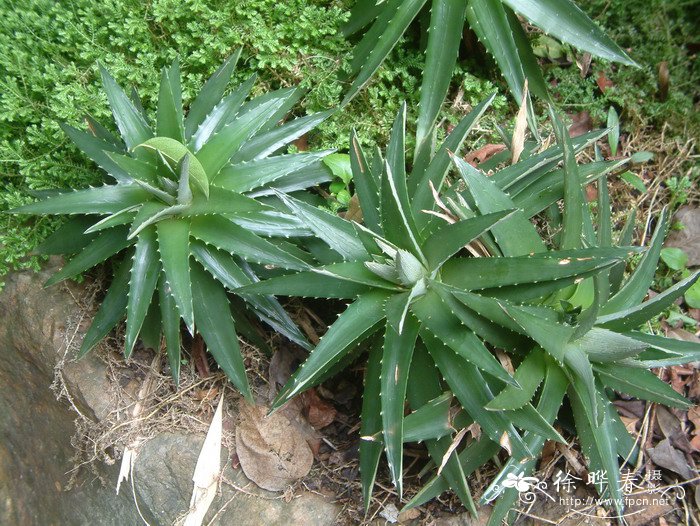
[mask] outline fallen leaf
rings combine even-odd
[[[221,460],[222,422],[224,395],[222,394],[200,452],[192,479],[194,483],[193,491],[190,503],[190,509],[184,521],[184,526],[200,526],[216,495],[221,466]]]
[[[671,441],[673,446],[687,453],[692,452],[692,447],[689,442],[687,435],[680,420],[676,415],[666,408],[662,406],[658,406],[656,412],[656,419],[660,429],[664,436]]]
[[[592,55],[588,52],[584,52],[581,56],[576,58],[576,64],[580,71],[581,78],[586,78],[588,74],[590,67],[592,59]]]
[[[394,503],[390,503],[385,505],[379,515],[384,518],[388,522],[393,524],[398,522],[399,511]]]
[[[599,71],[596,82],[601,92],[604,93],[609,88],[614,86],[613,82],[609,79],[608,79],[603,71]]]
[[[311,388],[301,395],[302,402],[304,409],[304,413],[309,424],[316,429],[320,429],[327,426],[333,422],[337,413],[336,409],[328,402],[320,398],[315,388]]]
[[[287,417],[278,412],[268,416],[266,407],[253,405],[243,402],[240,406],[240,421],[236,430],[236,451],[243,471],[248,478],[262,488],[272,491],[281,491],[292,483],[308,474],[313,464],[313,453],[307,442],[305,437]]]
[[[640,420],[637,418],[633,418],[621,416],[620,418],[624,425],[626,429],[630,435],[635,436],[637,435],[637,424]]]
[[[686,481],[694,477],[694,472],[688,465],[684,455],[678,450],[671,445],[671,441],[667,438],[660,442],[656,447],[646,449],[651,459],[658,467],[670,470],[679,475]]]
[[[478,167],[478,164],[485,162],[495,155],[505,150],[506,146],[503,144],[486,144],[486,145],[476,150],[465,155],[464,160],[474,167]]]
[[[307,134],[305,134],[293,141],[293,143],[297,148],[300,152],[306,151],[309,149],[308,144],[308,139]]]
[[[567,115],[571,118],[572,122],[571,126],[569,128],[569,134],[571,138],[576,137],[588,132],[592,130],[593,128],[592,120],[588,111],[584,111],[577,113]]]
[[[399,513],[398,518],[399,522],[402,523],[408,522],[416,519],[420,517],[421,513],[417,508],[412,508],[408,510]]]
[[[201,335],[197,333],[192,340],[191,351],[192,359],[195,365],[195,368],[200,378],[207,378],[211,374],[204,345],[204,341]]]

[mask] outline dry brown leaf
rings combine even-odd
[[[267,407],[251,405],[243,401],[240,405],[240,421],[236,430],[236,451],[243,471],[248,478],[262,488],[272,491],[282,491],[290,484],[307,475],[313,464],[313,453],[304,436],[287,417],[278,412],[267,416]]]
[[[572,121],[572,123],[569,129],[569,134],[571,138],[576,137],[588,132],[593,129],[593,124],[590,115],[588,111],[583,111],[578,113],[572,114],[568,114]]]
[[[596,82],[601,92],[603,93],[609,88],[614,86],[613,82],[609,79],[608,79],[603,71],[600,71],[596,80]]]
[[[694,478],[694,471],[689,467],[685,457],[682,453],[671,445],[671,441],[667,438],[660,442],[656,447],[647,449],[651,460],[659,467],[672,471],[687,480]]]
[[[476,150],[465,155],[464,160],[475,168],[481,163],[486,161],[495,155],[505,150],[506,148],[505,144],[486,144],[486,145]]]
[[[336,409],[328,402],[320,398],[315,388],[312,388],[301,395],[302,402],[304,409],[303,411],[309,424],[316,429],[320,429],[327,426],[333,422],[337,413]]]
[[[576,58],[576,64],[580,71],[581,78],[586,78],[587,74],[588,75],[592,59],[592,55],[588,52],[584,52],[581,56]]]
[[[620,416],[620,418],[624,425],[626,429],[630,435],[635,436],[637,435],[637,424],[640,420],[637,418],[632,418],[628,417]]]

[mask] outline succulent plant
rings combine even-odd
[[[689,359],[700,351],[658,356],[658,352],[680,353],[677,342],[657,343],[657,337],[627,333],[641,317],[637,313],[621,326],[604,305],[604,283],[623,269],[626,257],[638,249],[610,244],[609,215],[602,214],[601,243],[592,242],[592,223],[583,199],[582,186],[611,172],[626,161],[601,161],[578,167],[574,153],[606,133],[595,132],[571,141],[555,115],[559,144],[488,176],[455,155],[467,134],[492,99],[483,102],[459,123],[436,152],[421,147],[408,174],[405,159],[405,106],[395,121],[385,159],[378,150],[369,160],[353,135],[351,145],[354,185],[361,204],[364,226],[336,217],[289,196],[279,195],[291,211],[344,260],[245,286],[243,292],[353,300],[273,402],[273,409],[336,372],[363,341],[369,349],[362,416],[360,463],[365,502],[368,506],[381,453],[384,449],[393,481],[401,495],[404,441],[423,439],[440,473],[409,505],[415,505],[451,487],[469,510],[476,511],[465,476],[504,448],[511,457],[503,473],[533,465],[545,440],[564,440],[552,425],[567,391],[574,406],[577,424],[591,461],[610,471],[617,470],[598,435],[599,425],[620,426],[598,383],[622,389],[622,381],[611,379],[619,367],[636,379],[644,375],[633,394],[653,395],[680,405],[683,399],[629,358],[654,345],[663,349],[652,354],[658,360]],[[548,247],[529,218],[555,205],[562,197],[566,206],[558,249]],[[648,283],[625,286],[609,301],[624,309],[634,309]],[[461,451],[453,447],[454,434],[476,422],[484,435]],[[517,367],[512,377],[496,357],[496,348],[509,353]],[[452,392],[463,410],[457,420],[448,417]],[[463,184],[446,185],[446,174],[453,163]],[[697,275],[669,294],[675,299]],[[593,282],[596,300],[582,300]],[[404,417],[406,400],[414,413]],[[649,268],[649,253],[640,268]],[[493,485],[486,498],[498,493]]]
[[[285,211],[274,195],[274,190],[297,191],[331,178],[320,161],[327,153],[276,154],[327,117],[329,111],[281,122],[301,95],[296,88],[283,89],[246,100],[254,84],[255,76],[225,94],[241,51],[236,52],[213,74],[184,114],[178,61],[163,69],[154,127],[137,98],[129,98],[104,68],[100,67],[103,83],[121,139],[89,117],[89,133],[63,124],[63,129],[79,148],[103,169],[110,184],[86,189],[61,191],[45,199],[11,211],[18,214],[67,214],[74,216],[39,247],[42,252],[74,255],[46,284],[50,285],[77,275],[110,258],[119,260],[110,286],[83,341],[80,354],[86,353],[126,316],[125,355],[130,356],[139,335],[159,349],[162,332],[173,375],[177,381],[180,364],[181,318],[190,334],[200,333],[218,364],[242,393],[251,396],[235,330],[252,337],[256,336],[244,306],[287,337],[305,347],[309,343],[273,297],[240,295],[244,305],[229,302],[227,291],[258,280],[253,267],[258,264],[283,269],[305,269],[310,256],[282,237],[310,235],[310,230]]]
[[[536,58],[517,15],[562,41],[595,56],[629,65],[635,64],[625,51],[612,41],[585,13],[569,0],[432,0],[388,0],[384,2],[373,0],[357,0],[344,30],[346,35],[352,35],[370,26],[354,50],[350,70],[351,75],[357,75],[346,96],[346,101],[354,97],[369,80],[392,50],[414,19],[419,18],[427,43],[416,138],[417,145],[429,138],[431,129],[447,94],[466,24],[471,28],[489,53],[494,57],[517,103],[523,100],[524,86],[527,79],[530,92],[545,100],[549,99],[546,86]]]

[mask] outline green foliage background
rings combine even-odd
[[[338,30],[346,19],[351,0],[161,0],[26,0],[22,2],[0,0],[0,211],[31,201],[30,191],[67,186],[82,187],[101,179],[94,166],[77,152],[57,126],[60,120],[79,126],[86,112],[105,122],[110,122],[106,100],[100,89],[96,63],[100,60],[122,85],[137,85],[145,106],[152,109],[157,91],[159,69],[178,56],[182,62],[184,98],[188,99],[222,60],[240,45],[244,50],[237,81],[254,72],[259,75],[255,93],[299,83],[310,90],[296,113],[303,114],[337,106],[347,85],[337,79],[346,67],[353,42],[345,41]],[[698,0],[681,5],[669,0],[630,0],[610,2],[596,0],[580,4],[645,65],[642,70],[607,67],[608,75],[617,86],[601,97],[593,76],[580,80],[577,67],[550,67],[549,76],[559,82],[554,92],[566,111],[574,111],[582,103],[601,119],[611,103],[655,122],[669,118],[682,122],[692,110],[700,72],[684,44],[694,34],[692,8]],[[350,129],[356,128],[363,143],[383,144],[401,100],[407,99],[410,113],[419,100],[418,87],[423,58],[416,33],[407,35],[372,82],[341,114],[334,115],[308,138],[310,148],[337,147],[346,150]],[[498,87],[500,93],[487,119],[502,122],[513,109],[496,69],[488,67],[488,58],[464,56],[443,115],[449,123]],[[37,267],[38,261],[26,254],[53,228],[55,219],[0,216],[0,277],[13,268]],[[654,65],[668,59],[672,75],[671,97],[667,103],[652,102],[656,87]],[[486,139],[486,127],[475,135],[477,141]],[[698,128],[696,116],[690,123]]]

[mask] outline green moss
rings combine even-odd
[[[230,52],[242,45],[243,54],[235,80],[240,81],[257,72],[256,93],[299,83],[309,91],[296,112],[309,113],[337,106],[346,87],[338,78],[338,72],[346,68],[353,44],[345,40],[339,30],[348,15],[350,0],[152,0],[74,0],[65,3],[52,0],[28,0],[22,3],[0,0],[0,107],[0,211],[31,200],[29,190],[70,186],[79,187],[99,181],[102,176],[93,164],[77,152],[57,126],[61,120],[81,127],[83,116],[88,113],[105,123],[112,121],[100,86],[95,63],[102,62],[121,84],[138,86],[145,107],[152,110],[156,99],[159,70],[177,56],[181,62],[183,74],[183,94],[186,101]],[[355,127],[365,143],[385,144],[391,123],[402,100],[407,99],[409,107],[417,105],[423,54],[411,41],[398,47],[370,85],[341,113],[328,120],[308,137],[310,148],[335,147],[346,151],[350,129]],[[50,230],[49,220],[0,216],[0,277],[13,268],[36,267],[37,259],[24,257]],[[466,102],[476,102],[493,90],[493,84],[462,72]],[[453,122],[463,109],[446,105],[445,115]]]
[[[552,90],[557,101],[569,112],[588,111],[596,123],[603,123],[611,104],[621,111],[623,127],[646,125],[658,128],[667,123],[672,135],[700,136],[700,116],[696,107],[700,94],[700,64],[689,47],[697,37],[700,21],[696,15],[700,5],[698,0],[679,2],[671,0],[628,0],[622,1],[590,0],[579,4],[590,16],[605,28],[607,33],[639,63],[640,68],[625,67],[594,60],[588,78],[581,79],[577,66],[548,68],[547,79],[556,85]],[[667,62],[670,76],[668,99],[660,100],[658,85],[658,67],[661,62]],[[601,72],[613,85],[602,93],[597,85],[596,80]]]

